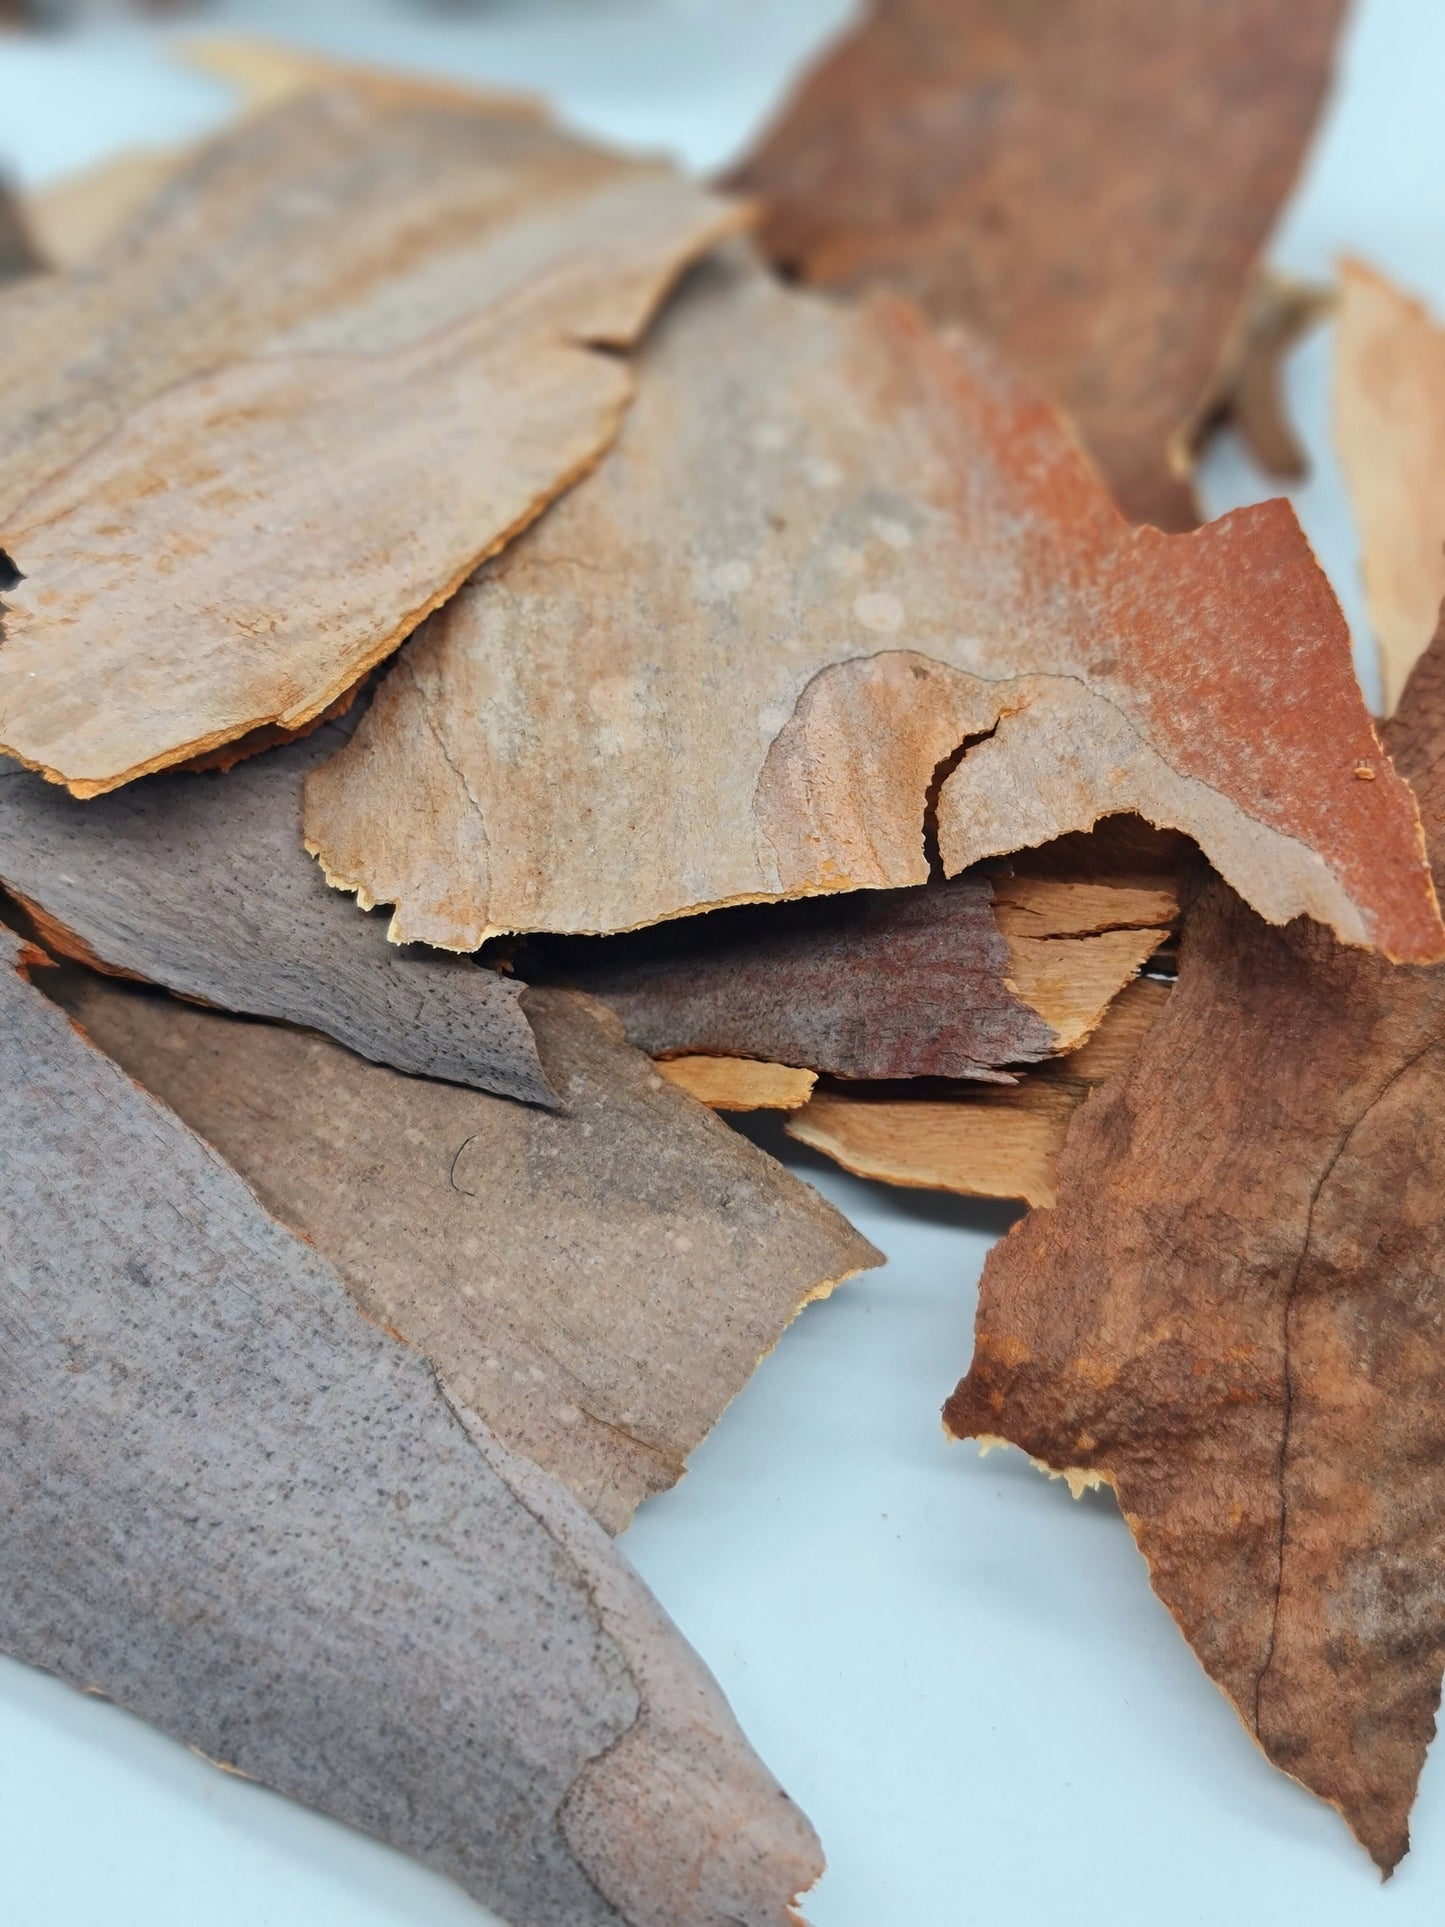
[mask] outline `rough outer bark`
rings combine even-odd
[[[632,344],[676,275],[742,217],[659,163],[630,161],[567,138],[535,117],[441,92],[354,86],[308,94],[247,122],[198,154],[146,207],[78,268],[9,289],[0,303],[0,543],[21,579],[8,590],[0,668],[0,746],[80,795],[94,795],[270,724],[293,730],[324,710],[606,450],[632,392],[626,366],[588,344]]]
[[[1386,715],[1394,710],[1412,669],[1428,645],[1445,588],[1445,332],[1419,304],[1359,262],[1342,263],[1343,294],[1335,340],[1335,436],[1360,531],[1367,605],[1377,640]]]
[[[276,1216],[334,1263],[366,1314],[422,1348],[457,1395],[504,1440],[563,1480],[607,1528],[620,1531],[642,1499],[681,1478],[687,1458],[802,1306],[881,1257],[828,1204],[660,1075],[622,1040],[615,1019],[573,992],[529,991],[524,998],[551,1081],[570,1107],[564,1118],[367,1065],[324,1039],[161,1002],[90,980],[68,992],[71,1008],[95,1040],[223,1154]]]
[[[303,773],[345,743],[351,723],[331,724],[302,742],[253,759],[226,775],[161,775],[84,804],[22,769],[0,765],[0,881],[33,915],[48,947],[112,972],[139,978],[227,1010],[318,1028],[374,1061],[547,1105],[556,1105],[519,1000],[522,985],[469,961],[390,945],[380,920],[364,918],[328,888],[302,846],[300,813]]]
[[[1049,1205],[1056,1201],[1058,1163],[1071,1117],[1090,1092],[1130,1064],[1143,1038],[1169,1000],[1169,984],[1144,977],[1127,986],[1109,1007],[1097,1030],[1077,1052],[1023,1075],[1012,1085],[917,1091],[824,1086],[787,1120],[787,1133],[856,1174],[895,1185]]]
[[[1128,810],[1188,832],[1259,910],[1276,921],[1307,912],[1395,957],[1434,957],[1443,946],[1412,800],[1383,757],[1358,695],[1343,617],[1286,503],[1245,508],[1184,539],[1127,526],[1059,420],[973,339],[940,339],[905,305],[881,296],[858,309],[780,288],[741,252],[696,274],[647,346],[638,405],[604,466],[431,621],[400,657],[347,750],[307,779],[306,836],[335,884],[395,907],[392,936],[470,950],[500,931],[608,933],[732,903],[927,882],[924,819],[936,794],[937,848],[946,875]]]
[[[1445,1655],[1445,1234],[1438,1205],[1445,1176],[1445,970],[1392,970],[1306,926],[1273,931],[1216,884],[1185,921],[1178,986],[1129,1070],[1083,1107],[1068,1130],[1055,1209],[1032,1213],[992,1255],[984,1272],[974,1364],[945,1410],[958,1436],[1003,1436],[1045,1464],[1113,1483],[1159,1594],[1268,1757],[1338,1809],[1385,1872],[1407,1851],[1409,1810],[1434,1722]],[[1445,629],[1413,676],[1390,736],[1403,770],[1416,782],[1437,865],[1445,860]]]
[[[1166,887],[1149,893],[1120,884],[1052,884],[1031,878],[1001,879],[1002,904],[989,877],[977,873],[909,890],[728,910],[572,951],[564,966],[572,980],[618,1012],[631,1041],[652,1054],[699,1052],[751,1057],[850,1078],[957,1077],[1007,1081],[1006,1065],[1032,1062],[1080,1043],[1112,998],[1163,940],[1178,903]],[[1143,931],[1131,919],[1153,919]]]
[[[1198,520],[1191,491],[1169,460],[1170,442],[1204,397],[1247,297],[1252,273],[1294,177],[1328,82],[1343,0],[1056,0],[1049,6],[997,0],[876,0],[865,22],[813,71],[732,184],[764,200],[763,244],[776,262],[805,280],[840,290],[893,289],[919,302],[938,322],[965,322],[997,340],[1074,419],[1127,516],[1176,529]]]
[[[738,1920],[780,1927],[821,1864],[812,1832],[751,1753],[711,1679],[602,1533],[558,1486],[504,1448],[444,1391],[424,1358],[360,1315],[327,1260],[277,1225],[222,1160],[95,1049],[10,967],[19,946],[7,936],[0,1032],[4,1372],[0,1374],[0,1650],[113,1699],[217,1761],[414,1853],[520,1927],[729,1927]]]

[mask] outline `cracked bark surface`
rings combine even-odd
[[[423,1356],[361,1315],[328,1261],[271,1219],[236,1174],[17,975],[21,945],[4,932],[0,1224],[5,1371],[0,1374],[0,1650],[122,1705],[216,1761],[413,1853],[519,1927],[786,1927],[792,1898],[822,1870],[813,1832],[751,1752],[710,1676],[605,1536],[557,1484],[505,1448],[446,1391]]]
[[[990,1256],[983,1278],[974,1364],[945,1410],[956,1435],[1004,1437],[1049,1467],[1103,1478],[1114,1486],[1161,1598],[1269,1758],[1337,1808],[1386,1873],[1408,1848],[1408,1812],[1434,1725],[1445,1653],[1445,1244],[1438,1203],[1445,1176],[1445,970],[1391,969],[1304,925],[1273,931],[1217,883],[1185,919],[1178,985],[1131,1067],[1083,1106],[1068,1130],[1055,1209],[1033,1211]],[[1417,668],[1387,735],[1400,767],[1416,786],[1437,866],[1445,861],[1445,628]]]
[[[329,889],[302,847],[301,794],[304,773],[345,743],[355,723],[349,716],[300,742],[250,760],[224,776],[169,773],[84,804],[31,773],[0,763],[0,882],[24,906],[48,949],[117,974],[135,977],[226,1010],[320,1029],[375,1062],[549,1106],[557,1105],[520,1003],[521,983],[463,959],[391,946],[379,919],[367,919]]]
[[[336,885],[394,908],[392,937],[466,950],[503,931],[606,934],[724,905],[927,882],[924,812],[937,776],[937,857],[946,875],[1130,810],[1191,835],[1261,913],[1278,922],[1305,912],[1396,957],[1435,957],[1443,945],[1412,799],[1387,764],[1359,699],[1343,618],[1287,504],[1250,507],[1183,538],[1128,526],[1058,418],[973,338],[940,338],[905,304],[881,296],[857,309],[778,286],[740,247],[695,273],[644,348],[638,401],[609,460],[428,622],[400,656],[349,746],[307,779],[306,838]]]
[[[965,322],[1006,346],[1023,370],[1071,415],[1129,518],[1184,529],[1198,520],[1177,431],[1197,413],[1249,298],[1251,276],[1293,180],[1328,83],[1345,0],[1169,0],[1141,9],[1127,0],[1057,0],[1047,6],[989,0],[874,0],[863,23],[813,70],[730,184],[764,201],[763,246],[779,265],[810,283],[855,293],[884,288],[909,296],[941,323]]]
[[[631,395],[630,373],[611,349],[634,344],[678,272],[741,223],[742,214],[659,163],[633,161],[564,136],[533,112],[439,88],[334,83],[244,122],[192,156],[141,210],[70,270],[6,288],[0,307],[5,379],[0,405],[0,544],[20,577],[6,592],[0,671],[0,748],[85,797],[271,726],[295,731],[327,708],[607,449]]]
[[[1419,303],[1358,261],[1341,265],[1342,296],[1334,352],[1334,433],[1360,533],[1367,606],[1378,645],[1385,714],[1394,710],[1410,673],[1431,639],[1445,584],[1445,329]]]
[[[509,1445],[563,1481],[610,1531],[620,1531],[643,1498],[676,1482],[693,1450],[802,1306],[881,1257],[828,1203],[663,1077],[622,1039],[616,1019],[575,992],[530,989],[522,997],[550,1083],[568,1107],[562,1117],[367,1064],[322,1037],[221,1016],[82,977],[58,991],[94,1040],[228,1159],[272,1213],[334,1264],[366,1315],[423,1349],[458,1396]]]

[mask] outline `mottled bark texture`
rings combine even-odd
[[[945,875],[1129,811],[1188,833],[1261,913],[1278,922],[1305,912],[1396,957],[1433,958],[1445,947],[1411,796],[1388,765],[1361,704],[1340,610],[1286,503],[1248,507],[1182,539],[1127,525],[1061,421],[973,337],[942,338],[902,302],[883,296],[857,307],[778,287],[741,249],[694,274],[643,351],[639,398],[609,459],[431,620],[402,653],[349,746],[307,779],[306,830],[333,883],[395,908],[392,936],[470,950],[500,931],[606,934],[730,904],[927,882],[929,823]]]
[[[1306,926],[1270,930],[1223,885],[1212,885],[1185,922],[1177,987],[1130,1069],[1085,1104],[1072,1122],[1059,1168],[1058,1205],[1032,1213],[990,1257],[982,1284],[974,1364],[945,1410],[955,1434],[1005,1437],[1050,1467],[1099,1477],[1114,1485],[1160,1596],[1270,1759],[1338,1808],[1384,1871],[1407,1850],[1409,1811],[1434,1721],[1445,1654],[1445,1142],[1445,970],[1393,969]],[[1416,670],[1389,735],[1402,769],[1416,784],[1437,864],[1445,862],[1445,630]]]
[[[354,726],[351,719],[327,725],[306,740],[244,762],[226,775],[163,774],[85,804],[15,765],[0,765],[0,883],[27,908],[48,948],[116,973],[136,977],[223,1009],[320,1029],[375,1062],[544,1104],[558,1103],[538,1059],[535,1041],[519,1003],[521,984],[469,960],[389,944],[381,920],[364,917],[329,888],[301,843],[301,792],[304,773],[342,746]]]
[[[0,666],[0,748],[88,797],[272,725],[291,731],[322,713],[607,449],[631,394],[631,375],[611,349],[634,343],[676,275],[742,218],[659,162],[629,160],[564,136],[532,112],[437,89],[335,84],[245,121],[188,160],[130,220],[72,269],[9,287],[0,298],[0,546],[10,559]]]
[[[1335,339],[1335,437],[1360,533],[1367,606],[1378,645],[1385,715],[1394,711],[1412,669],[1430,642],[1445,586],[1445,331],[1419,303],[1359,262],[1342,264],[1342,297]]]
[[[69,1006],[98,1043],[223,1154],[275,1216],[332,1261],[367,1315],[422,1348],[460,1399],[502,1438],[567,1484],[609,1530],[621,1530],[641,1500],[681,1478],[687,1458],[801,1307],[880,1256],[817,1194],[671,1084],[622,1039],[616,1019],[574,992],[530,991],[523,997],[550,1081],[568,1107],[564,1117],[366,1064],[327,1040],[290,1029],[242,1022],[89,979],[64,987]]]
[[[0,1166],[0,1318],[5,1366],[0,1373],[0,1650],[111,1698],[215,1760],[417,1855],[519,1927],[781,1926],[821,1866],[812,1832],[750,1752],[710,1677],[602,1533],[561,1488],[505,1448],[445,1392],[425,1358],[360,1315],[330,1263],[271,1219],[237,1175],[15,973],[17,942],[7,935],[0,979]]]
[[[1182,529],[1198,520],[1178,431],[1194,416],[1238,330],[1260,254],[1294,178],[1326,89],[1345,0],[1034,0],[874,0],[864,22],[812,72],[732,184],[764,201],[763,245],[778,264],[810,283],[850,291],[890,288],[919,302],[937,322],[965,322],[997,340],[1073,419],[1129,518]]]

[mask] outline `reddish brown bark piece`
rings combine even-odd
[[[0,548],[9,558],[0,667],[0,747],[85,797],[271,726],[293,733],[328,708],[607,449],[632,391],[626,365],[594,347],[631,345],[685,264],[737,227],[742,215],[659,163],[633,161],[568,138],[536,116],[437,89],[356,85],[307,94],[243,124],[191,158],[142,210],[74,268],[6,291],[0,326]]]
[[[568,1105],[563,1117],[364,1063],[328,1040],[288,1028],[244,1023],[91,980],[66,986],[65,999],[92,1037],[226,1157],[274,1214],[334,1263],[367,1314],[422,1348],[460,1398],[512,1446],[562,1480],[609,1530],[621,1531],[642,1499],[681,1478],[689,1455],[801,1308],[880,1256],[828,1203],[667,1081],[622,1040],[616,1019],[575,992],[533,989],[522,996],[551,1083]]]
[[[16,974],[18,943],[0,933],[0,1326],[5,1333],[0,1405],[0,1650],[117,1702],[216,1761],[411,1852],[520,1927],[788,1927],[793,1897],[822,1871],[813,1831],[750,1751],[714,1682],[608,1539],[559,1486],[503,1446],[441,1382],[428,1359],[360,1315],[331,1264],[272,1220],[236,1174]]]
[[[1160,942],[1178,903],[1169,890],[1131,890],[1127,882],[1090,884],[1001,877],[997,887],[986,875],[974,874],[913,889],[727,910],[562,954],[568,977],[619,1013],[631,1041],[653,1054],[704,1052],[766,1060],[848,1078],[952,1077],[1007,1081],[1006,1065],[1028,1063],[1078,1044],[1107,1002]]]
[[[764,246],[777,262],[811,282],[840,289],[892,288],[920,302],[938,321],[965,321],[995,338],[1071,414],[1129,518],[1179,529],[1198,520],[1191,492],[1169,464],[1169,443],[1203,398],[1246,298],[1252,270],[1293,179],[1327,84],[1343,0],[1058,0],[1047,6],[995,0],[876,0],[864,24],[816,67],[732,184],[765,202]]]
[[[937,849],[945,875],[1129,811],[1188,833],[1262,914],[1281,921],[1304,912],[1397,958],[1434,958],[1445,946],[1411,796],[1384,758],[1359,697],[1343,617],[1286,503],[1248,507],[1184,538],[1128,527],[1058,417],[972,337],[944,340],[903,303],[881,296],[859,308],[780,288],[739,250],[695,274],[645,348],[638,400],[609,459],[412,639],[346,750],[307,779],[306,838],[335,884],[394,907],[392,936],[466,950],[515,930],[604,934],[731,904],[927,882],[925,818],[936,795]]]
[[[1085,1105],[1072,1123],[1060,1165],[1058,1206],[1031,1214],[990,1257],[983,1279],[974,1364],[945,1410],[956,1435],[1005,1437],[1045,1464],[1113,1483],[1160,1592],[1207,1669],[1271,1759],[1337,1808],[1386,1872],[1408,1848],[1408,1812],[1434,1722],[1445,1655],[1445,1244],[1445,970],[1392,970],[1305,926],[1273,931],[1216,884],[1185,921],[1178,986],[1131,1068]],[[1417,785],[1437,864],[1445,862],[1445,628],[1413,677],[1390,735],[1402,768]]]

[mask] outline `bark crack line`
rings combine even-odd
[[[1295,1403],[1292,1352],[1292,1332],[1294,1309],[1310,1246],[1317,1202],[1356,1133],[1400,1079],[1443,1040],[1433,1036],[1390,1074],[1345,1131],[1312,1190],[1307,1209],[1303,1241],[1285,1296],[1282,1317],[1282,1418],[1276,1477],[1279,1495],[1279,1514],[1276,1575],[1270,1622],[1263,1658],[1255,1679],[1253,1698],[1253,1731],[1262,1744],[1261,1706],[1264,1683],[1275,1657],[1281,1607],[1289,1522],[1287,1486],[1287,1471]]]
[[[996,735],[1004,718],[1001,714],[989,728],[964,737],[960,743],[937,763],[925,791],[923,822],[923,844],[930,882],[938,883],[946,880],[939,842],[939,806],[943,787],[971,750]]]

